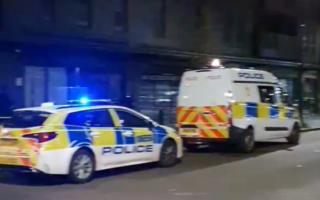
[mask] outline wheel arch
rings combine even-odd
[[[79,148],[72,154],[72,155],[69,161],[69,171],[70,169],[71,162],[75,154],[79,152],[80,151],[85,151],[92,155],[92,156],[94,160],[94,167],[96,171],[97,163],[96,156],[93,150],[88,146],[83,146]]]
[[[164,144],[169,141],[174,143],[177,148],[178,146],[178,145],[176,141],[172,138],[170,137],[168,137],[164,139],[161,146],[158,157],[158,160],[160,160],[161,153],[163,148]]]

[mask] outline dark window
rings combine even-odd
[[[112,119],[108,111],[106,110],[93,110],[91,111],[81,111],[69,114],[65,122],[66,125],[82,126],[101,127],[114,127]]]
[[[113,0],[114,8],[114,27],[116,31],[128,32],[128,0]]]
[[[126,127],[149,127],[149,125],[148,121],[135,115],[125,111],[119,110],[117,110],[117,113],[120,120],[121,126]]]
[[[41,10],[40,12],[42,15],[43,20],[49,22],[54,22],[55,18],[55,0],[41,0]]]
[[[156,13],[155,31],[155,36],[159,38],[163,38],[166,37],[166,26],[167,8],[167,0],[160,0],[159,13]]]
[[[73,6],[74,20],[75,25],[83,27],[90,27],[92,22],[92,1],[90,0],[73,0],[74,2]]]
[[[6,121],[3,123],[4,127],[13,128],[25,128],[30,127],[41,126],[50,115],[51,113],[39,111],[17,111],[15,112],[14,112],[10,119]]]
[[[277,99],[275,94],[275,90],[273,86],[258,86],[259,91],[260,95],[261,102],[266,103],[272,104],[277,103]]]
[[[195,28],[198,29],[203,28],[205,19],[204,9],[204,5],[203,1],[197,1],[195,7]]]

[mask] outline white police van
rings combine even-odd
[[[178,99],[177,118],[177,124],[180,134],[184,140],[185,147],[190,150],[196,149],[199,145],[206,145],[215,142],[232,142],[236,143],[241,151],[246,152],[251,152],[254,148],[255,141],[284,138],[291,144],[298,144],[300,136],[300,123],[294,108],[289,106],[284,100],[286,96],[281,87],[277,78],[269,72],[257,70],[230,68],[212,68],[185,72],[182,78]]]

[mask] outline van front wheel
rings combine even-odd
[[[245,130],[243,134],[239,139],[238,144],[238,148],[241,152],[245,153],[249,153],[253,151],[255,145],[254,134],[253,128],[250,128],[249,126],[249,128]]]

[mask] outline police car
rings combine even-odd
[[[199,145],[205,145],[217,142],[229,142],[236,143],[241,151],[246,152],[251,152],[256,141],[284,138],[291,144],[298,144],[300,136],[300,123],[295,109],[286,102],[287,97],[277,78],[272,74],[265,71],[245,69],[227,68],[219,67],[221,68],[204,69],[185,72],[182,78],[178,100],[177,117],[177,124],[179,128],[179,133],[183,137],[185,146],[191,150],[197,149]]]
[[[119,167],[152,162],[158,162],[159,166],[166,167],[173,166],[182,155],[182,142],[175,130],[158,124],[147,117],[131,109],[119,106],[103,105],[93,105],[81,106],[75,105],[57,106],[50,104],[46,104],[40,107],[27,108],[15,110],[12,118],[5,123],[0,132],[0,168],[12,168],[48,174],[68,175],[71,180],[77,183],[88,182],[96,171]]]

